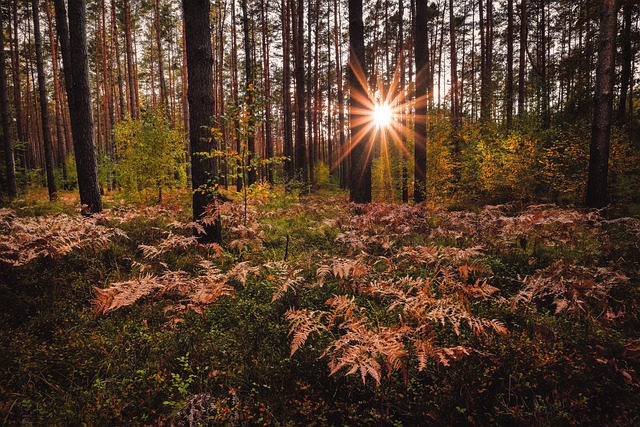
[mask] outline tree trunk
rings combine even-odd
[[[262,29],[262,48],[263,58],[262,58],[264,77],[264,87],[266,103],[265,108],[265,122],[264,126],[265,136],[265,157],[268,159],[274,156],[272,134],[271,111],[271,99],[270,76],[270,72],[269,68],[270,64],[269,57],[270,55],[269,48],[268,25],[266,12],[269,8],[269,0],[261,0],[261,7]],[[268,167],[266,173],[267,181],[273,185],[273,172],[271,167]]]
[[[253,63],[251,47],[250,30],[250,25],[248,13],[248,8],[247,4],[248,0],[242,0],[243,27],[245,58],[245,75],[246,79],[245,88],[245,92],[246,110],[248,115],[247,126],[247,146],[246,165],[247,185],[251,185],[256,182],[257,175],[255,168],[251,166],[252,159],[255,154],[255,125],[254,110],[255,87],[253,68]]]
[[[427,102],[429,94],[429,56],[427,26],[428,14],[428,7],[427,2],[419,1],[416,4],[416,17],[414,43],[416,72],[415,95],[416,102],[415,109],[415,137],[414,160],[414,203],[420,203],[426,201],[426,152],[427,130],[426,122],[427,118]]]
[[[78,178],[78,183],[81,202],[83,206],[83,213],[88,214],[99,213],[102,209],[102,205],[97,175],[97,165],[95,149],[93,138],[93,121],[91,111],[91,96],[89,82],[88,54],[86,32],[87,21],[85,0],[69,0],[69,38],[71,78],[73,83],[71,110],[71,118]]]
[[[357,203],[371,203],[371,142],[369,125],[362,114],[368,114],[369,108],[364,101],[368,98],[366,84],[367,78],[365,58],[363,12],[362,0],[349,0],[349,25],[350,47],[350,65],[348,74],[350,94],[349,99],[350,115],[351,149],[350,168],[351,174],[350,201]]]
[[[210,27],[210,4],[208,0],[183,0],[183,4],[188,76],[188,92],[190,135],[192,166],[193,212],[194,221],[201,221],[207,205],[216,202],[206,187],[210,178],[216,178],[217,171],[213,170],[214,162],[197,154],[210,151],[213,145],[209,142],[209,119],[214,110],[213,87],[213,63]],[[201,243],[221,242],[221,225],[219,215],[213,223],[205,225],[205,235],[194,229],[194,234]]]
[[[348,163],[348,154],[346,148],[345,121],[344,108],[343,75],[339,35],[341,31],[341,21],[337,18],[340,17],[338,0],[334,0],[334,40],[336,56],[336,68],[338,115],[339,139],[340,149],[339,147],[340,174],[340,188],[347,189]]]
[[[631,43],[632,11],[633,5],[631,0],[627,0],[624,4],[623,17],[624,24],[622,35],[622,59],[621,84],[620,95],[617,113],[617,119],[618,123],[623,124],[626,122],[627,117],[626,111],[630,82],[632,78],[632,65],[633,57],[631,47]]]
[[[154,0],[155,29],[156,41],[156,47],[158,59],[158,75],[160,90],[160,103],[165,114],[168,118],[170,114],[168,104],[167,90],[164,73],[164,65],[162,45],[160,17],[160,0]]]
[[[26,120],[23,106],[21,88],[21,73],[19,49],[18,34],[18,8],[19,2],[18,0],[14,0],[13,7],[13,31],[11,39],[12,41],[12,53],[11,57],[14,92],[14,107],[16,110],[16,123],[18,140],[22,142],[27,142]]]
[[[520,9],[520,32],[519,55],[519,61],[518,104],[518,115],[520,116],[524,115],[524,110],[526,91],[525,82],[526,76],[526,62],[527,40],[528,29],[527,28],[527,0],[521,0]]]
[[[398,48],[399,52],[398,55],[400,78],[400,89],[404,95],[400,97],[401,108],[399,120],[401,129],[402,159],[401,174],[401,184],[402,202],[407,204],[409,199],[408,192],[408,170],[407,166],[408,160],[406,134],[406,110],[408,91],[405,85],[405,60],[404,56],[405,52],[404,29],[404,0],[398,0],[399,10]]]
[[[63,97],[61,91],[59,77],[58,50],[54,32],[53,19],[51,7],[49,0],[45,0],[45,10],[47,15],[48,29],[52,61],[52,74],[54,85],[54,100],[56,119],[56,131],[58,147],[59,164],[62,166],[63,177],[63,188],[66,188],[66,184],[68,177],[68,173],[66,165],[66,160],[67,154],[66,149],[67,143],[64,128]]]
[[[125,114],[125,98],[123,88],[123,84],[120,54],[118,31],[117,25],[116,6],[117,0],[112,0],[111,5],[112,33],[112,37],[114,41],[116,67],[118,91],[118,98],[119,112],[118,116],[120,120],[124,120]]]
[[[40,30],[39,7],[39,0],[32,0],[32,9],[34,29],[37,74],[40,105],[42,130],[45,158],[45,167],[46,171],[48,192],[50,201],[57,200],[57,189],[55,184],[53,151],[49,121],[48,106],[48,99],[46,90],[44,70],[42,50],[42,39]]]
[[[303,0],[293,0],[292,3],[295,9],[292,14],[295,72],[296,91],[295,96],[296,103],[295,104],[296,109],[295,116],[296,120],[295,141],[295,174],[297,179],[299,179],[303,187],[302,192],[307,193],[308,174],[306,154],[305,135],[305,82],[304,59],[304,30],[303,25],[304,21]]]
[[[586,197],[587,206],[594,208],[600,208],[606,206],[609,201],[607,186],[610,139],[612,115],[615,60],[615,43],[618,5],[616,0],[603,0],[601,5],[600,28],[600,35],[597,64],[593,124],[590,151],[589,170]]]
[[[450,91],[451,97],[451,119],[452,137],[454,144],[454,152],[459,153],[461,147],[459,145],[460,143],[458,134],[461,124],[461,118],[459,94],[457,68],[456,31],[455,18],[453,4],[453,0],[449,0],[449,19],[451,70],[451,87]]]
[[[514,28],[513,15],[514,11],[513,4],[513,0],[507,0],[507,66],[506,85],[505,89],[506,119],[506,124],[507,128],[510,128],[512,124],[513,110],[513,74]]]
[[[290,48],[289,41],[291,37],[290,26],[291,19],[290,8],[290,0],[281,0],[282,16],[283,64],[283,134],[283,153],[286,158],[284,165],[284,172],[286,180],[288,181],[294,178],[294,166],[293,135],[292,137],[293,128],[291,106],[291,98],[290,87],[291,83],[290,68]]]
[[[130,0],[124,0],[124,18],[125,44],[127,68],[127,89],[129,100],[128,110],[132,119],[137,119],[137,109],[136,98],[135,77],[133,53],[132,30]]]
[[[2,8],[0,8],[0,113],[2,125],[3,145],[7,184],[7,193],[10,198],[17,198],[17,188],[13,142],[10,133],[9,104],[8,102],[7,83],[7,79],[5,63],[5,50],[4,27],[5,16]]]

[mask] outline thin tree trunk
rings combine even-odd
[[[305,139],[305,82],[304,57],[304,30],[303,25],[304,21],[303,0],[292,0],[296,13],[292,13],[294,52],[296,91],[295,95],[296,101],[296,110],[295,115],[296,119],[295,142],[295,174],[302,184],[302,192],[307,193],[308,175]]]
[[[261,0],[261,7],[262,29],[262,48],[263,58],[262,58],[264,73],[264,87],[266,103],[265,108],[265,123],[264,127],[265,133],[265,156],[267,159],[274,156],[272,135],[271,110],[271,96],[269,60],[270,53],[269,48],[268,25],[266,12],[269,8],[269,0]],[[267,169],[267,181],[273,185],[273,171],[269,166]]]
[[[2,8],[0,8],[0,112],[2,127],[4,156],[7,184],[7,193],[10,198],[17,198],[17,188],[13,142],[11,138],[10,129],[9,109],[6,68],[4,29],[5,16]]]
[[[251,166],[252,159],[255,154],[255,124],[254,111],[255,85],[253,71],[253,67],[250,34],[247,0],[242,0],[243,26],[245,58],[245,78],[246,76],[245,90],[246,110],[248,114],[247,128],[247,153],[246,157],[247,175],[247,185],[251,185],[256,182],[257,175],[255,168]]]
[[[525,88],[526,69],[527,33],[528,35],[527,24],[527,0],[521,0],[520,9],[520,34],[519,57],[519,71],[518,94],[518,115],[521,116],[525,113],[525,105],[526,87]]]
[[[341,20],[338,19],[340,13],[338,0],[334,0],[334,37],[336,56],[336,68],[338,115],[339,138],[340,150],[339,148],[340,170],[340,187],[346,189],[348,185],[347,181],[348,171],[348,153],[346,149],[345,121],[344,108],[343,76],[342,61],[342,56],[339,37],[341,30]]]
[[[513,68],[514,34],[514,30],[513,15],[514,11],[513,4],[513,0],[507,0],[507,66],[506,86],[505,88],[506,94],[505,98],[506,108],[506,124],[507,128],[510,128],[512,124],[513,110]]]
[[[128,111],[132,119],[138,118],[137,114],[136,93],[134,71],[133,49],[131,19],[130,0],[124,0],[124,21],[126,59],[127,67],[127,91],[129,99]]]
[[[290,8],[290,0],[281,0],[281,10],[283,50],[283,111],[283,153],[286,158],[284,165],[284,173],[287,181],[293,179],[294,175],[294,161],[292,127],[293,129],[291,106],[291,98],[290,87],[291,83],[290,68],[290,48],[289,41],[291,37],[290,26],[291,19]]]
[[[160,13],[160,0],[154,0],[155,23],[156,43],[156,47],[158,59],[158,74],[160,89],[160,101],[161,105],[164,110],[165,115],[169,115],[168,100],[167,90],[164,73],[164,65],[161,34]]]
[[[49,196],[49,200],[53,201],[57,199],[57,191],[54,173],[54,161],[48,110],[48,99],[46,90],[44,70],[42,50],[42,39],[40,30],[39,7],[39,0],[32,0],[32,12],[33,18],[36,58],[37,75],[41,115],[42,133],[42,137],[44,146],[46,177],[47,175],[47,185]]]
[[[14,0],[13,7],[13,34],[11,39],[12,51],[11,59],[14,91],[14,107],[16,110],[16,123],[18,140],[22,142],[27,142],[26,121],[22,99],[21,84],[21,74],[19,48],[18,33],[19,35],[18,24],[18,0]]]
[[[399,52],[398,56],[400,77],[400,89],[404,95],[400,97],[401,108],[399,121],[401,129],[402,158],[401,177],[401,184],[402,202],[407,204],[409,199],[408,190],[408,170],[407,166],[408,162],[406,131],[407,122],[406,119],[406,108],[408,91],[405,85],[405,66],[406,62],[404,57],[405,53],[404,28],[404,0],[399,0],[399,18],[398,41],[398,48]]]
[[[59,163],[62,167],[63,188],[65,188],[68,177],[68,173],[66,165],[66,156],[67,158],[66,148],[67,144],[64,129],[63,99],[61,92],[59,78],[58,51],[56,40],[54,32],[52,11],[49,0],[45,0],[45,9],[47,17],[50,45],[52,60],[52,74],[54,86],[54,100],[56,119],[56,130],[58,149]]]
[[[119,114],[118,116],[120,120],[124,120],[125,114],[125,98],[123,88],[123,82],[121,64],[121,60],[119,44],[116,9],[116,4],[117,0],[112,0],[111,3],[112,36],[115,48],[115,55],[117,79],[118,91]]]
[[[626,111],[630,82],[632,78],[632,63],[633,57],[631,47],[632,9],[633,5],[631,0],[627,0],[624,4],[623,16],[624,16],[623,22],[622,43],[622,69],[620,78],[621,82],[620,96],[617,113],[617,121],[621,124],[625,123],[627,116]]]

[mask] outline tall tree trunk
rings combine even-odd
[[[400,97],[401,108],[399,121],[401,129],[402,158],[401,175],[401,190],[403,203],[408,203],[409,199],[408,188],[408,162],[406,132],[406,108],[408,96],[408,90],[405,86],[405,66],[406,62],[404,57],[405,53],[404,28],[404,0],[398,0],[399,7],[398,12],[399,19],[398,38],[398,55],[400,79],[400,89],[404,95]]]
[[[428,7],[427,2],[417,1],[416,6],[415,40],[414,44],[416,73],[415,94],[416,105],[415,106],[415,126],[414,171],[414,203],[420,203],[426,201],[426,152],[427,130],[426,119],[427,121],[427,104],[429,93],[429,73],[430,71],[427,26],[428,14]]]
[[[460,151],[459,143],[460,143],[458,134],[461,124],[461,118],[459,94],[458,81],[457,61],[456,30],[456,21],[454,13],[453,0],[449,0],[449,22],[450,44],[450,52],[451,64],[450,68],[451,76],[451,87],[450,91],[451,97],[451,120],[452,136],[454,144],[454,152],[457,153]]]
[[[507,128],[510,128],[512,124],[513,110],[513,64],[514,40],[514,31],[513,12],[514,14],[513,0],[508,0],[507,4],[507,69],[505,93],[506,117],[506,124]]]
[[[600,35],[596,75],[596,81],[593,119],[588,178],[586,196],[587,207],[600,208],[606,206],[609,201],[607,185],[612,112],[615,63],[615,43],[618,5],[616,0],[603,0],[601,5],[600,26]]]
[[[44,70],[42,50],[42,39],[40,30],[39,7],[39,0],[32,0],[32,11],[33,17],[37,72],[41,117],[43,139],[45,158],[45,165],[49,198],[52,202],[57,199],[57,191],[54,173],[54,161],[48,110],[48,99],[46,90]]]
[[[102,210],[102,205],[97,175],[97,165],[95,149],[93,138],[93,121],[91,113],[91,96],[89,82],[88,54],[86,32],[87,21],[85,0],[69,0],[68,36],[69,40],[71,79],[73,83],[71,100],[72,104],[70,110],[78,178],[78,183],[81,202],[83,206],[83,213],[88,214],[97,213]],[[63,0],[56,0],[56,2],[63,2]],[[63,68],[67,68],[66,62]]]
[[[265,136],[265,156],[267,159],[273,157],[274,153],[272,136],[271,97],[270,67],[269,55],[270,57],[269,32],[267,18],[267,11],[269,8],[269,0],[261,0],[261,7],[262,31],[262,48],[263,58],[262,58],[264,78],[264,87],[266,103],[265,106],[265,122],[264,126]],[[267,167],[267,181],[273,185],[273,172],[271,167]]]
[[[164,65],[162,43],[161,32],[160,9],[160,0],[154,0],[155,29],[156,41],[156,47],[158,59],[158,75],[160,90],[160,102],[166,116],[169,117],[170,113],[168,105],[168,99],[167,90],[164,73]]]
[[[519,52],[519,61],[518,104],[518,115],[520,116],[524,115],[525,111],[524,107],[525,105],[526,89],[526,62],[527,40],[528,31],[527,26],[527,0],[521,0],[520,9],[520,29]]]
[[[208,189],[204,188],[211,178],[216,178],[217,172],[213,169],[215,165],[213,161],[196,154],[210,151],[213,145],[209,142],[209,119],[214,110],[213,83],[213,63],[210,27],[210,0],[183,0],[184,19],[188,74],[188,92],[190,135],[192,166],[193,212],[194,221],[201,221],[207,205],[215,202]],[[214,222],[205,224],[205,235],[194,228],[194,234],[201,243],[221,242],[221,225],[219,215]]]
[[[363,116],[369,108],[364,101],[368,97],[366,85],[367,78],[365,58],[363,12],[362,0],[349,0],[350,65],[348,74],[350,94],[349,99],[350,115],[351,149],[350,168],[351,174],[350,201],[357,203],[366,203],[371,202],[371,154],[372,150],[369,125]]]
[[[127,67],[127,91],[129,99],[128,108],[129,113],[132,119],[137,119],[137,112],[138,108],[136,102],[136,85],[135,81],[134,58],[132,35],[131,9],[129,0],[124,0],[124,22],[126,59]]]
[[[103,90],[102,102],[105,152],[110,157],[114,151],[112,143],[112,125],[114,122],[112,101],[110,82],[110,65],[111,61],[107,59],[108,54],[107,47],[106,10],[105,0],[101,0],[100,5],[100,28],[101,50]]]
[[[253,68],[253,63],[251,47],[250,30],[250,25],[248,13],[248,8],[247,4],[248,0],[242,0],[243,27],[245,58],[245,78],[246,76],[245,90],[246,110],[248,114],[247,127],[247,153],[246,157],[247,175],[247,185],[251,185],[256,182],[257,175],[255,168],[251,166],[252,159],[255,154],[255,126],[254,109],[255,87]]]
[[[0,113],[2,125],[3,145],[4,156],[7,184],[7,193],[10,198],[17,198],[17,188],[14,153],[13,143],[10,132],[9,106],[8,99],[6,67],[4,29],[5,16],[2,8],[0,8]]]
[[[114,42],[116,67],[118,92],[119,119],[123,120],[125,116],[125,98],[123,88],[123,82],[121,65],[118,29],[117,25],[116,4],[117,0],[111,0],[111,9],[112,31],[112,37]]]
[[[314,184],[314,160],[313,155],[315,143],[313,136],[313,124],[315,112],[313,102],[313,95],[312,79],[313,75],[312,68],[312,0],[307,0],[307,44],[306,57],[307,67],[305,76],[306,92],[305,90],[306,117],[307,123],[306,127],[307,135],[307,153],[306,153],[309,182],[309,189],[312,189]],[[305,33],[301,30],[301,35]]]
[[[626,111],[630,82],[632,78],[632,65],[633,57],[631,47],[631,38],[632,16],[633,2],[630,0],[626,0],[624,4],[623,16],[624,16],[623,22],[622,43],[622,57],[621,85],[619,102],[617,112],[617,121],[621,124],[625,123],[627,116]]]
[[[296,127],[295,134],[295,174],[302,184],[303,188],[303,193],[307,193],[308,175],[305,139],[305,81],[304,58],[304,30],[303,26],[304,22],[304,0],[293,0],[292,3],[295,9],[295,13],[292,13],[295,74],[296,91],[295,96],[296,101],[295,108]]]
[[[346,149],[345,121],[344,108],[343,76],[341,44],[340,44],[341,22],[338,18],[340,15],[338,0],[334,0],[334,40],[336,56],[336,70],[338,114],[339,140],[340,147],[339,152],[340,166],[340,187],[344,189],[348,186],[347,182],[348,170],[348,153]]]
[[[231,68],[231,92],[233,104],[238,112],[240,107],[239,100],[239,83],[238,72],[237,55],[236,6],[235,0],[232,0],[231,5],[232,15],[231,13],[232,33]],[[236,149],[238,154],[242,153],[241,140],[238,130],[238,119],[234,118],[232,125],[232,129],[233,137],[236,142]],[[236,169],[236,188],[239,193],[242,189],[243,179],[241,179],[243,172],[238,166]]]
[[[286,158],[284,165],[284,172],[286,180],[288,181],[294,178],[294,166],[293,135],[292,137],[293,128],[291,108],[291,99],[290,88],[291,84],[290,67],[290,48],[289,41],[291,37],[290,26],[291,19],[290,6],[291,0],[281,0],[282,17],[283,63],[283,131],[283,153]]]
[[[56,130],[58,149],[59,162],[62,167],[63,188],[65,188],[68,177],[68,173],[66,163],[67,152],[66,151],[67,143],[64,128],[63,97],[61,91],[59,78],[58,49],[54,32],[53,20],[53,16],[49,0],[45,0],[45,9],[47,17],[49,38],[50,40],[50,47],[52,59],[52,74],[54,85],[54,102],[56,118]]]
[[[19,36],[18,23],[18,10],[19,0],[14,0],[12,12],[13,24],[11,41],[12,47],[11,51],[12,51],[11,59],[14,91],[14,107],[16,110],[16,123],[18,140],[22,142],[27,142],[26,120],[24,110],[22,99],[21,84],[21,73],[18,34]]]

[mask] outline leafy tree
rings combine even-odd
[[[118,161],[116,169],[119,184],[128,191],[137,191],[147,188],[155,188],[158,193],[158,201],[162,202],[162,189],[184,181],[186,176],[183,152],[185,144],[183,136],[176,129],[171,129],[164,116],[161,112],[147,112],[138,120],[125,120],[115,125],[114,134]]]

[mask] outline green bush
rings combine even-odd
[[[163,115],[159,112],[147,112],[138,120],[126,120],[119,123],[115,126],[114,133],[116,149],[116,165],[115,170],[118,184],[129,192],[137,193],[146,189],[152,189],[158,191],[158,199],[162,200],[162,189],[166,187],[177,187],[185,185],[186,179],[186,172],[184,156],[184,149],[185,143],[183,135],[170,127]]]

